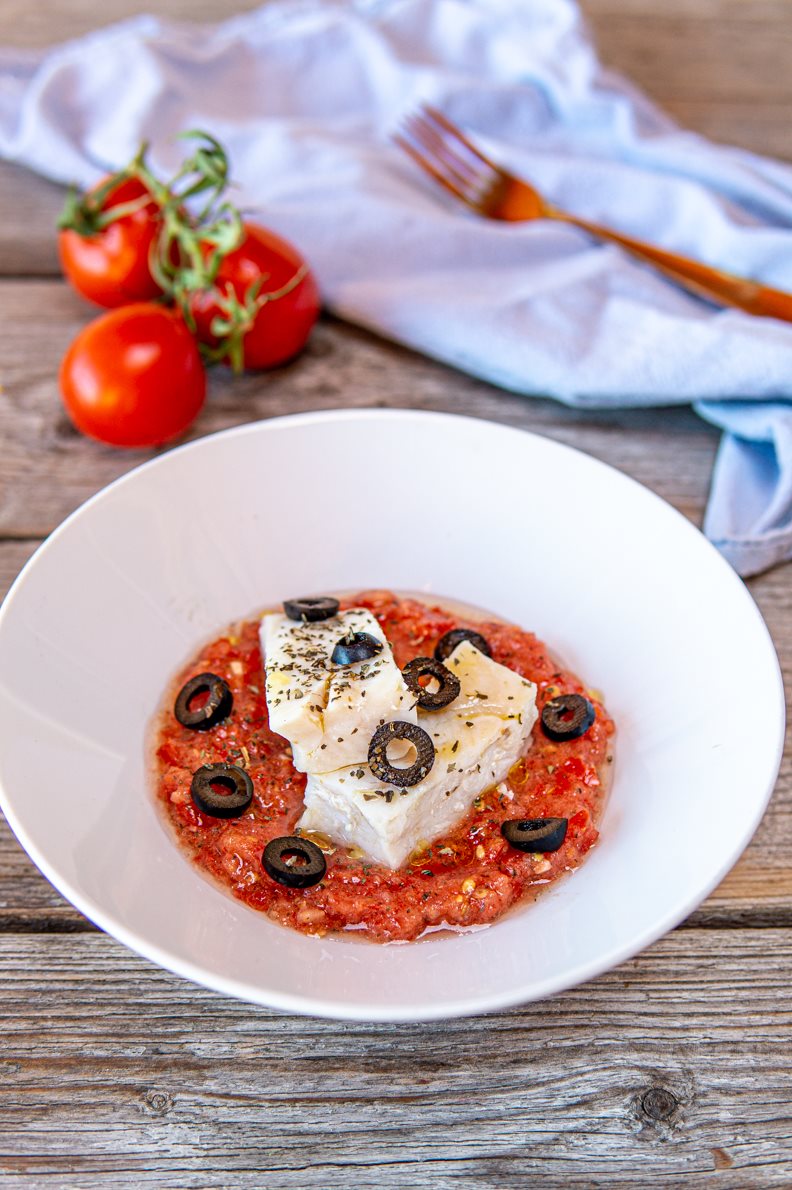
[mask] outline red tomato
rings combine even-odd
[[[205,399],[206,377],[195,341],[178,313],[152,303],[138,303],[104,314],[85,327],[72,343],[61,365],[60,383],[64,404],[75,425],[86,434],[108,444],[126,447],[156,446],[182,433],[196,417]]]
[[[92,234],[83,235],[71,228],[60,230],[58,240],[60,258],[65,275],[77,292],[98,305],[110,308],[156,297],[162,291],[150,273],[149,256],[159,231],[158,208],[153,200],[135,212],[124,216]],[[105,211],[143,197],[149,193],[143,181],[133,177],[122,182],[110,191],[101,204],[101,210]]]
[[[305,263],[295,248],[275,234],[254,224],[245,223],[245,237],[239,246],[225,257],[219,269],[214,288],[195,295],[190,299],[190,307],[200,340],[215,348],[219,341],[210,329],[213,319],[225,316],[221,295],[230,287],[239,301],[244,302],[254,284],[260,282],[259,298],[287,287]],[[243,339],[243,366],[252,369],[270,368],[286,362],[302,349],[318,316],[321,298],[313,275],[307,271],[302,280],[286,293],[261,305]]]

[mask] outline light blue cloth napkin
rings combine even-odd
[[[194,126],[210,130],[229,146],[239,203],[301,246],[316,269],[327,303],[336,313],[508,389],[591,408],[687,403],[724,430],[704,530],[742,575],[753,574],[792,556],[792,325],[715,308],[681,291],[612,246],[597,245],[575,229],[548,223],[508,225],[484,221],[439,195],[389,139],[402,117],[428,99],[476,134],[492,156],[533,180],[560,206],[716,265],[792,290],[792,168],[682,132],[623,80],[600,68],[572,0],[286,0],[211,27],[177,26],[142,16],[42,54],[0,52],[0,153],[56,179],[87,184],[130,158],[143,137],[152,142],[152,164],[169,171],[181,153],[173,135]]]

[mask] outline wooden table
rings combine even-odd
[[[133,955],[82,918],[39,875],[3,823],[0,827],[0,1185],[280,1188],[489,1187],[626,1185],[747,1188],[792,1185],[792,768],[788,754],[772,804],[747,853],[715,894],[676,931],[609,975],[546,1002],[489,1017],[434,1025],[343,1025],[286,1016],[227,1000],[177,979]],[[649,486],[699,523],[717,441],[714,431],[686,410],[590,413],[508,395],[346,326],[326,320],[300,362],[266,377],[213,377],[210,403],[193,434],[286,412],[371,404],[453,410],[536,430],[601,457]],[[59,280],[52,228],[62,197],[58,188],[11,166],[0,166],[0,371],[0,581],[3,591],[41,540],[81,501],[147,456],[106,450],[77,435],[61,411],[56,388],[57,362],[73,334],[92,315]],[[628,73],[682,121],[713,137],[792,159],[792,0],[587,0],[605,60]],[[6,0],[0,12],[0,44],[39,45],[83,32],[98,22],[94,0]],[[749,583],[776,641],[787,678],[792,674],[792,572],[788,566]],[[147,7],[174,16],[217,20],[226,10],[214,0],[158,0]],[[104,0],[101,20],[130,15],[136,0]]]

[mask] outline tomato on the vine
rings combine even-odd
[[[150,269],[151,255],[155,248],[160,226],[159,208],[145,183],[139,177],[131,176],[112,184],[110,180],[101,183],[81,199],[70,204],[62,219],[58,239],[60,260],[67,279],[82,296],[103,307],[112,308],[157,297],[161,290]],[[128,206],[132,209],[115,218],[114,210]]]
[[[163,181],[147,166],[145,144],[128,164],[83,195],[71,190],[59,223],[59,249],[65,274],[78,293],[111,310],[79,333],[62,361],[60,380],[64,404],[75,425],[86,434],[111,445],[134,447],[156,446],[181,434],[197,415],[205,400],[206,378],[202,362],[228,361],[236,370],[270,368],[293,358],[305,344],[320,310],[320,295],[312,273],[296,248],[271,231],[243,220],[240,211],[223,197],[229,184],[227,153],[213,135],[195,129],[182,135],[198,142],[169,180]]]
[[[62,361],[60,373],[61,391],[66,409],[79,430],[107,444],[126,447],[156,446],[181,434],[196,417],[205,400],[206,377],[195,340],[178,312],[153,303],[136,303],[101,315],[78,334]]]
[[[270,368],[286,362],[302,349],[318,316],[321,299],[316,282],[302,257],[292,245],[274,233],[257,225],[245,222],[241,242],[223,257],[211,288],[191,293],[188,298],[188,307],[200,340],[236,366],[254,369]]]

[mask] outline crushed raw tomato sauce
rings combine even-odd
[[[454,627],[473,627],[488,639],[494,659],[536,683],[538,712],[547,700],[563,693],[585,693],[595,705],[596,720],[584,737],[552,743],[535,724],[531,747],[500,785],[481,794],[458,826],[395,871],[362,858],[356,851],[321,840],[328,867],[322,882],[307,889],[287,888],[272,880],[261,867],[263,849],[272,838],[293,834],[303,809],[305,776],[294,769],[288,741],[269,730],[257,619],[240,623],[203,649],[178,676],[157,719],[155,733],[155,791],[180,841],[195,863],[250,906],[299,931],[316,934],[352,929],[377,942],[412,941],[430,928],[464,928],[491,923],[518,901],[531,898],[567,871],[575,869],[598,838],[598,823],[604,802],[614,726],[597,695],[553,660],[546,646],[531,633],[509,624],[466,620],[443,609],[375,590],[344,600],[341,606],[370,608],[385,631],[400,667],[416,656],[431,656],[438,638]],[[237,819],[217,819],[202,814],[191,800],[190,787],[193,772],[202,765],[229,762],[246,768],[254,784],[254,799],[249,810]],[[207,670],[227,680],[235,699],[231,716],[208,732],[189,731],[178,723],[172,711],[176,693],[188,679]],[[519,852],[507,844],[500,832],[505,819],[568,817],[567,839],[558,851],[544,855]]]

